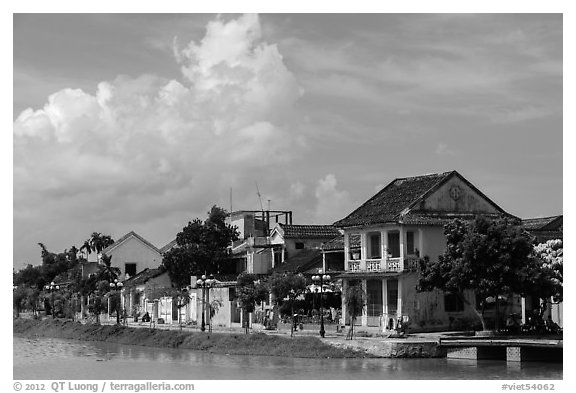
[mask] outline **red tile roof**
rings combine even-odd
[[[359,227],[368,225],[399,222],[405,223],[438,225],[443,224],[458,216],[465,219],[467,215],[455,215],[448,213],[441,213],[427,214],[426,212],[410,211],[416,204],[438,188],[450,178],[457,176],[471,188],[493,205],[499,213],[493,216],[499,216],[503,215],[513,217],[504,211],[464,178],[456,171],[411,177],[397,178],[345,218],[334,223],[334,226],[342,228]]]
[[[334,223],[335,226],[340,227],[360,226],[378,223],[393,222],[398,220],[400,213],[433,187],[452,174],[454,172],[444,172],[446,173],[433,174],[413,177],[399,178],[395,179],[375,195],[354,211],[345,218]]]
[[[284,233],[284,238],[309,239],[313,238],[318,239],[331,239],[340,235],[338,229],[331,225],[290,225],[279,223],[280,229],[281,227]]]
[[[522,221],[522,225],[525,229],[530,230],[556,230],[563,225],[563,214],[558,216],[554,216],[537,218],[523,219]]]
[[[540,218],[522,219],[522,225],[531,235],[535,236],[537,243],[543,243],[549,240],[558,239],[563,239],[563,215],[558,216],[544,217]]]
[[[317,249],[303,249],[293,256],[288,258],[282,263],[275,266],[272,272],[286,272],[301,273],[315,267],[322,267],[322,257],[321,250]]]

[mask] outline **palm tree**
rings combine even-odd
[[[114,243],[114,241],[111,236],[107,235],[103,235],[98,232],[93,232],[90,237],[90,238],[86,240],[79,251],[86,250],[87,254],[91,254],[91,252],[95,252],[99,257],[103,250]]]

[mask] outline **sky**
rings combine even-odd
[[[259,210],[261,206],[275,210],[293,210],[294,224],[330,224],[344,217],[395,178],[456,170],[507,212],[525,218],[563,214],[563,18],[558,14],[280,14],[14,14],[13,22],[13,267],[40,263],[40,241],[53,253],[79,245],[95,231],[118,238],[133,230],[160,248],[173,239],[189,220],[203,218],[214,203],[229,210],[231,197],[233,210]]]

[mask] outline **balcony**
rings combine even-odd
[[[417,271],[418,263],[418,257],[410,255],[411,256],[405,256],[403,261],[400,257],[393,258],[389,257],[384,259],[364,259],[348,260],[348,271],[353,272],[391,272],[412,271]]]

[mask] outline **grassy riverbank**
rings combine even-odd
[[[157,347],[189,349],[223,354],[256,355],[311,358],[338,358],[371,357],[364,352],[348,348],[338,348],[325,343],[314,337],[287,337],[267,335],[262,333],[248,334],[207,333],[156,329],[138,328],[110,325],[85,325],[77,322],[46,319],[42,320],[22,319],[14,319],[13,324],[13,333],[18,335],[32,337],[45,337],[93,341],[103,341],[124,344]]]

